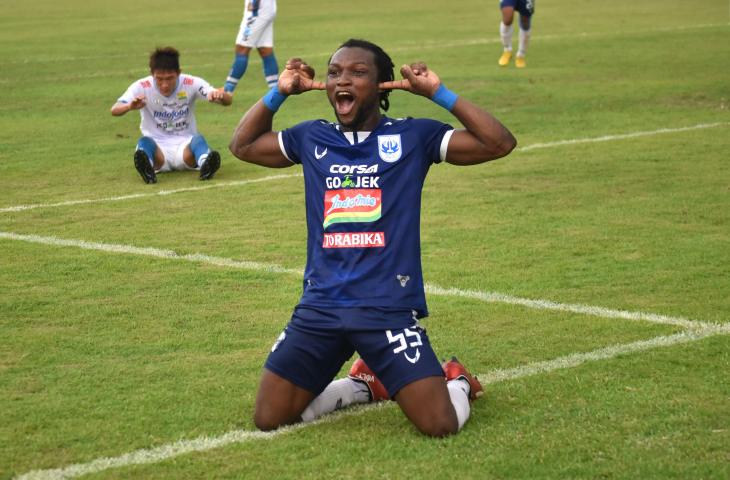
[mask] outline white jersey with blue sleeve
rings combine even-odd
[[[393,119],[384,116],[373,132],[341,132],[339,125],[321,120],[304,122],[279,133],[279,140],[284,156],[303,166],[308,233],[304,288],[299,305],[325,307],[378,307],[415,310],[420,318],[427,315],[420,252],[420,212],[422,187],[431,164],[444,160],[449,139],[454,129],[449,125],[430,119]]]
[[[147,104],[140,111],[141,119],[140,128],[143,135],[150,137],[161,143],[168,143],[187,140],[198,133],[194,110],[196,99],[206,99],[209,92],[213,89],[209,83],[202,78],[180,73],[177,86],[170,96],[164,96],[157,88],[151,75],[135,81],[116,102],[123,103],[131,103],[136,96],[144,95]]]

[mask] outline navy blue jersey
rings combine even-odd
[[[321,120],[304,122],[281,132],[279,137],[282,151],[294,163],[302,164],[305,182],[306,210],[308,231],[307,254],[303,290],[300,305],[318,307],[378,307],[415,310],[420,318],[427,315],[420,256],[420,212],[422,187],[430,165],[443,159],[452,127],[438,121],[426,119],[394,119],[383,117],[376,129],[365,136],[362,132],[340,132],[339,125]]]

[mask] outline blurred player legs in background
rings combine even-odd
[[[256,47],[262,59],[265,80],[269,87],[275,85],[278,79],[278,66],[273,47],[273,25],[277,10],[276,0],[246,0],[243,17],[236,41],[234,61],[224,86],[224,91],[232,93],[247,70],[250,51]]]
[[[502,16],[502,20],[500,24],[500,34],[502,41],[504,50],[498,61],[499,66],[507,66],[513,55],[512,48],[513,22],[515,9],[520,13],[520,23],[518,43],[518,50],[515,62],[516,68],[522,68],[526,67],[526,52],[530,38],[531,28],[531,18],[534,12],[535,6],[535,0],[501,0],[500,5]]]

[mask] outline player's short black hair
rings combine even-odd
[[[378,71],[378,83],[394,80],[394,65],[389,55],[379,46],[371,42],[360,39],[349,39],[338,47],[337,51],[342,48],[359,48],[370,51],[374,54],[376,66]],[[391,90],[384,90],[380,92],[380,107],[386,112],[389,107],[389,101],[388,97]]]
[[[179,59],[180,54],[177,49],[168,46],[163,48],[159,47],[151,53],[149,60],[150,71],[153,72],[156,70],[168,70],[180,72]]]

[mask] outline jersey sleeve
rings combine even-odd
[[[208,93],[214,89],[206,80],[199,77],[189,77],[193,79],[194,84],[193,84],[196,91],[196,97],[201,98],[199,99],[207,100]]]
[[[425,160],[429,163],[440,163],[445,160],[449,141],[454,129],[451,125],[436,120],[428,119],[413,119],[416,123],[422,145],[424,145],[426,156]]]
[[[140,81],[136,81],[128,87],[124,94],[117,99],[117,103],[131,103],[135,97],[140,95],[144,93],[143,88]]]
[[[302,164],[302,157],[300,153],[306,141],[306,135],[314,122],[309,121],[298,124],[293,127],[284,130],[279,133],[279,144],[283,154],[292,162],[296,164]]]

